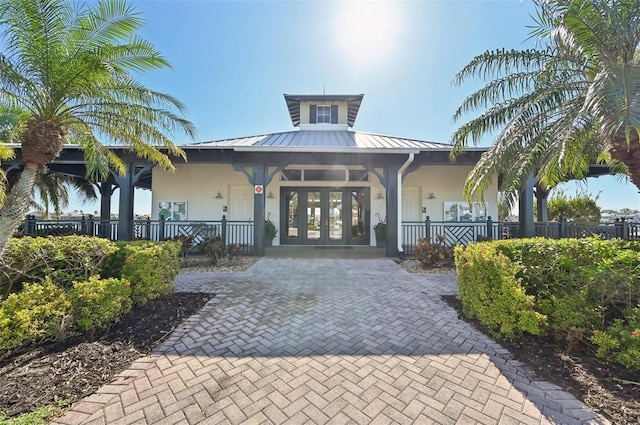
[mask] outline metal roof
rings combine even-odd
[[[298,95],[284,94],[285,100],[287,104],[292,122],[295,128],[300,125],[300,104],[302,101],[319,102],[328,102],[343,101],[348,103],[348,109],[347,122],[349,127],[353,126],[359,110],[364,94],[350,95]]]
[[[215,141],[185,145],[181,147],[192,148],[231,149],[239,151],[324,152],[360,152],[399,153],[429,151],[448,151],[452,149],[450,144],[439,143],[367,133],[342,130],[338,131],[332,130],[321,131],[317,130],[301,130]]]

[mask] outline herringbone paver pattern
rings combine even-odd
[[[211,291],[219,294],[171,336],[152,356],[138,360],[114,382],[78,404],[56,422],[60,424],[378,424],[560,424],[605,423],[573,397],[552,384],[535,380],[500,346],[457,318],[456,312],[440,301],[440,295],[456,293],[455,276],[408,274],[390,260],[262,259],[246,273],[224,274],[204,273],[181,274],[177,280],[178,291]]]

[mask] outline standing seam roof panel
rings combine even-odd
[[[238,147],[275,148],[279,147],[286,148],[312,148],[316,147],[333,148],[339,153],[340,148],[351,149],[379,149],[383,151],[387,149],[419,149],[423,150],[438,149],[450,149],[452,145],[396,137],[342,130],[337,131],[329,130],[314,131],[308,130],[295,131],[221,140],[212,142],[198,143],[184,146],[191,147],[222,147],[229,148]]]

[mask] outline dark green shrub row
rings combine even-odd
[[[612,358],[628,367],[640,369],[640,346],[637,314],[640,297],[640,244],[626,241],[608,241],[595,238],[553,240],[536,238],[499,241],[473,244],[466,248],[458,247],[455,253],[461,299],[465,313],[480,320],[498,336],[517,337],[523,332],[536,333],[548,333],[564,337],[569,344],[589,338],[600,347],[598,356]],[[528,317],[535,313],[537,320],[535,327],[530,320],[521,321],[521,317]],[[524,297],[530,301],[516,303]],[[621,352],[627,353],[619,358]]]
[[[75,280],[85,280],[92,276],[97,275],[104,259],[115,251],[115,245],[106,239],[83,236],[67,236],[65,237],[27,237],[11,239],[3,256],[3,261],[0,265],[0,298],[7,297],[10,293],[19,291],[24,283],[44,281],[48,277],[64,288],[69,288]]]

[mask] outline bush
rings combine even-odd
[[[116,250],[115,245],[111,242],[102,238],[82,236],[67,236],[63,237],[27,237],[11,239],[3,256],[3,261],[0,265],[0,296],[5,297],[10,293],[18,291],[25,282],[42,282],[48,277],[61,287],[70,288],[74,280],[85,280],[98,273],[105,258]]]
[[[496,251],[490,243],[470,244],[466,249],[459,245],[455,249],[455,261],[458,275],[459,297],[462,303],[464,314],[471,318],[476,318],[487,327],[493,335],[512,338],[520,336],[524,332],[539,334],[544,330],[546,323],[546,317],[534,310],[534,298],[526,294],[521,284],[521,279],[516,277],[518,266],[513,263],[504,255]]]
[[[217,235],[206,239],[203,242],[203,251],[209,259],[213,265],[217,265],[224,255],[223,241],[221,236]]]
[[[234,244],[234,245],[229,246],[227,250],[227,254],[230,260],[234,259],[242,254],[242,248],[243,247],[238,244]]]
[[[431,244],[426,238],[418,238],[414,253],[415,257],[426,267],[449,267],[454,265],[454,258],[453,249],[444,244],[445,238],[438,235],[438,242],[435,244]]]
[[[602,313],[597,302],[589,297],[587,291],[583,291],[572,294],[564,295],[551,295],[550,297],[536,300],[536,310],[542,314],[546,315],[548,320],[549,331],[554,333],[557,338],[561,337],[565,339],[570,348],[574,347],[579,341],[583,341],[586,336],[590,335],[596,327],[601,325],[603,320]]]
[[[265,220],[265,238],[268,239],[274,239],[276,236],[278,231],[273,223],[269,220]]]
[[[611,326],[607,327],[605,331],[595,330],[590,340],[598,346],[596,356],[606,361],[613,361],[619,363],[628,368],[634,370],[640,370],[640,306],[628,310],[625,315],[625,320],[620,319],[616,319]]]
[[[471,245],[465,250],[456,251],[456,263],[459,275],[460,292],[465,314],[477,318],[499,335],[510,336],[502,328],[496,330],[502,323],[497,317],[513,313],[500,297],[504,294],[494,288],[503,289],[506,282],[510,288],[515,281],[532,302],[533,310],[546,320],[543,330],[564,338],[572,345],[587,338],[598,346],[597,356],[606,360],[617,362],[631,369],[640,370],[640,243],[616,240],[609,241],[596,238],[551,240],[535,238],[503,241]],[[501,261],[500,255],[508,260],[508,267],[496,267],[496,261]],[[477,252],[484,249],[483,256]],[[491,308],[501,311],[492,312]]]
[[[498,241],[492,243],[497,251],[504,254],[520,266],[516,275],[521,279],[527,293],[535,297],[537,311],[548,315],[550,330],[565,334],[571,339],[592,333],[595,328],[604,326],[605,322],[619,317],[623,311],[636,305],[640,299],[640,254],[637,250],[629,249],[632,245],[618,240],[609,241],[596,238],[550,240],[539,238]]]
[[[121,271],[121,277],[131,282],[131,297],[134,305],[144,305],[150,300],[156,299],[169,294],[173,292],[175,278],[179,271],[181,244],[168,241],[161,243],[127,244],[122,247],[125,253],[125,259]]]
[[[19,293],[10,294],[2,303],[0,307],[0,349],[7,350],[15,348],[25,344],[32,344],[59,337],[66,330],[71,319],[71,304],[65,291],[47,279],[42,283],[25,284],[24,289]]]
[[[181,250],[180,254],[182,258],[185,258],[192,246],[194,239],[193,235],[177,235],[172,238],[166,239],[172,241],[177,242],[181,244]]]
[[[105,278],[120,278],[122,275],[122,269],[126,260],[129,247],[138,247],[142,248],[152,246],[157,243],[146,240],[139,240],[137,241],[121,241],[115,242],[115,250],[107,256],[104,260],[101,268],[100,275]]]
[[[75,282],[69,293],[75,325],[80,330],[84,332],[95,329],[106,328],[122,315],[131,310],[131,290],[129,282],[123,279],[112,278],[108,279],[102,279],[98,277],[92,277],[88,281],[80,282]]]

